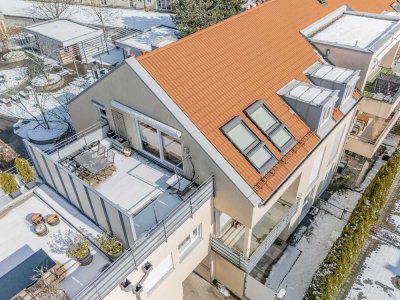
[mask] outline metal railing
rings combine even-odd
[[[96,279],[77,295],[73,299],[85,300],[102,299],[106,297],[116,286],[125,280],[127,276],[131,274],[134,270],[137,270],[139,265],[143,263],[148,256],[163,243],[167,242],[167,238],[188,219],[209,199],[214,196],[214,182],[213,177],[210,177],[191,194],[188,199],[184,201],[161,222],[156,225],[143,236],[136,241],[134,245],[130,248],[118,259],[105,270]]]
[[[272,245],[282,232],[289,223],[292,218],[298,209],[299,202],[297,200],[290,208],[286,215],[275,225],[271,231],[261,243],[250,257],[249,260],[249,267],[251,271],[257,264],[265,253]]]
[[[82,131],[78,132],[59,142],[48,148],[44,151],[47,154],[51,154],[64,147],[72,143],[81,138],[83,138],[94,131],[95,131],[103,127],[108,126],[108,125],[101,121],[98,121]]]
[[[210,242],[211,248],[212,250],[223,257],[237,267],[243,271],[247,273],[249,273],[250,272],[249,267],[249,262],[247,258],[245,258],[243,254],[236,250],[224,244],[224,242],[217,238],[213,237],[212,236]]]
[[[272,245],[282,232],[289,223],[292,218],[298,209],[299,201],[292,205],[285,216],[275,225],[271,231],[266,237],[260,244],[252,255],[248,259],[240,252],[232,248],[227,245],[221,240],[212,236],[211,240],[211,249],[226,259],[240,269],[249,274],[251,271],[257,264],[266,252]]]

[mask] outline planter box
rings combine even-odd
[[[93,255],[89,252],[87,256],[81,259],[77,259],[81,266],[85,266],[90,264],[91,263],[93,259]]]
[[[21,195],[22,194],[20,189],[19,189],[13,193],[9,194],[9,196],[13,199],[14,199]]]
[[[25,187],[29,190],[36,186],[36,181],[34,180],[31,181],[27,183],[24,183]]]

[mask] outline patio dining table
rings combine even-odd
[[[75,161],[86,169],[93,174],[97,174],[103,170],[111,165],[111,162],[108,161],[106,157],[100,156],[95,152],[90,150],[85,152],[84,152],[75,157],[74,160]]]

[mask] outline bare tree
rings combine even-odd
[[[52,19],[57,18],[68,17],[72,12],[72,6],[70,5],[75,2],[72,0],[31,0],[33,3],[32,12],[35,17],[46,19]]]
[[[66,299],[66,292],[62,289],[59,281],[59,277],[56,273],[51,271],[45,271],[43,267],[35,269],[35,273],[32,277],[33,282],[37,282],[33,286],[29,288],[29,292],[33,295],[35,299],[57,300]]]
[[[100,0],[91,0],[90,4],[91,6],[91,10],[92,12],[100,23],[102,27],[104,34],[106,34],[106,25],[112,22],[117,16],[116,11],[107,7],[103,5],[102,5]]]
[[[0,41],[3,46],[2,48],[7,51],[11,50],[12,46],[12,42],[19,33],[22,32],[22,27],[10,27],[5,31],[0,31]]]

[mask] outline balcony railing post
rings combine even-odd
[[[165,242],[167,242],[167,232],[165,227],[165,223],[163,220],[163,229],[165,238]]]
[[[189,202],[191,215],[191,218],[193,218],[193,213],[192,202],[192,198],[189,198]]]

